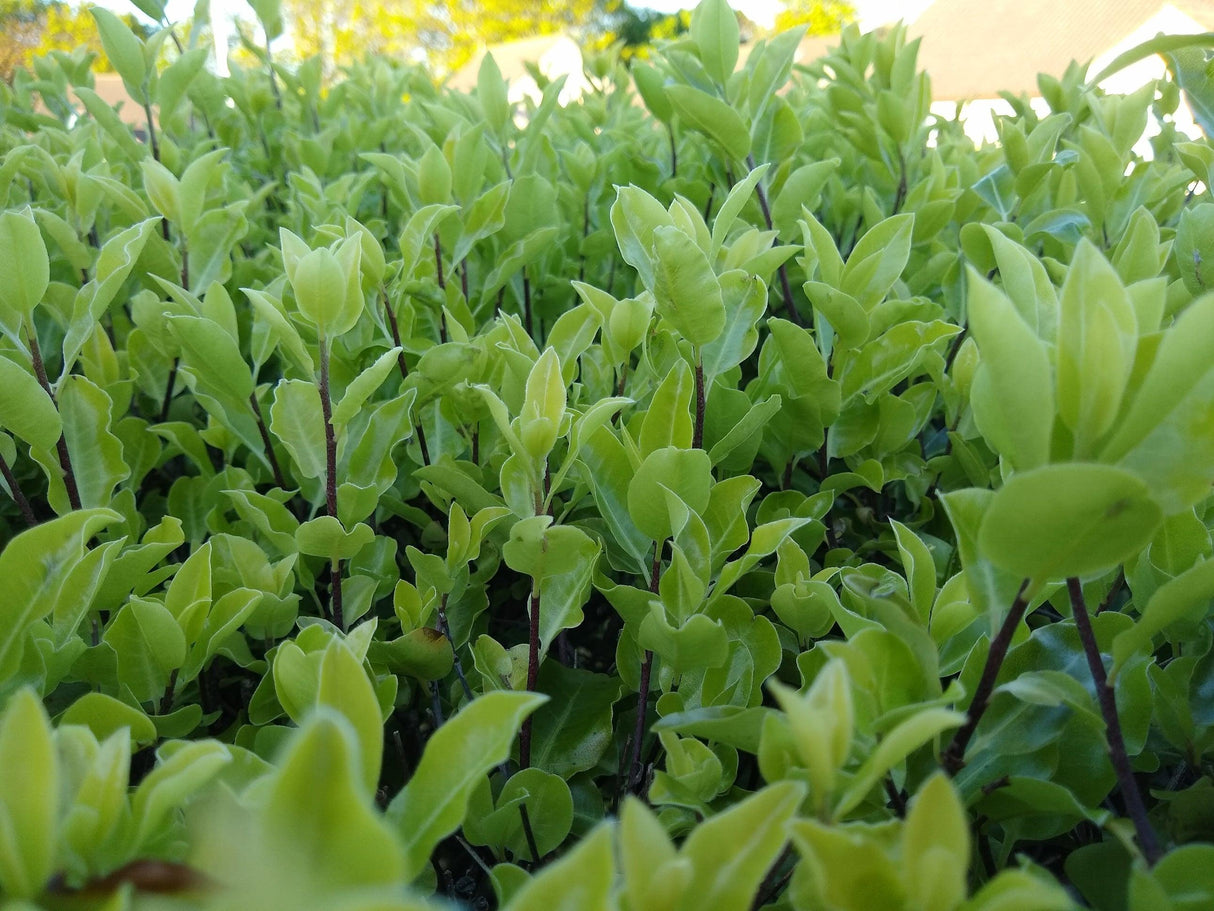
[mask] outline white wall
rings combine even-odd
[[[1144,25],[1093,61],[1088,72],[1094,76],[1121,54],[1159,34],[1195,34],[1207,31],[1201,24],[1171,4],[1166,4]],[[1011,106],[1003,99],[981,99],[965,103],[961,115],[965,132],[977,145],[998,140],[994,124],[994,115],[1009,115],[1013,113]],[[1149,82],[1166,76],[1166,66],[1161,56],[1153,55],[1127,67],[1102,82],[1100,87],[1110,94],[1129,94]],[[1195,139],[1201,137],[1202,133],[1182,97],[1181,105],[1173,116],[1177,129]],[[1157,121],[1149,118],[1145,135],[1134,148],[1143,158],[1151,156],[1149,138],[1159,132]],[[956,109],[956,102],[933,102],[931,112],[951,119]],[[1048,106],[1041,97],[1032,97],[1030,105],[1040,116],[1049,112]]]

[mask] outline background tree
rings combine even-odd
[[[855,12],[853,5],[845,0],[789,0],[784,10],[777,15],[775,30],[781,31],[801,25],[807,25],[807,34],[832,34],[840,31],[845,24],[854,20]]]
[[[603,0],[406,0],[385,0],[369,3],[362,0],[285,0],[283,7],[296,52],[302,59],[319,53],[330,67],[340,67],[368,53],[382,53],[426,63],[437,76],[455,70],[469,60],[479,46],[562,32],[584,41],[592,37],[601,18]]]
[[[113,72],[113,67],[105,56],[95,22],[86,6],[36,0],[0,0],[0,78],[10,81],[15,68],[23,66],[28,67],[34,58],[56,50],[72,52],[82,47],[98,55],[92,67],[94,72]],[[120,17],[139,34],[146,34],[146,29],[132,14]]]
[[[15,68],[27,63],[40,41],[44,25],[44,7],[33,0],[0,0],[0,78],[10,79]]]

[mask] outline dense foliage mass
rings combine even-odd
[[[482,907],[589,909],[1199,909],[1214,903],[1214,644],[1210,485],[1214,477],[1213,148],[1174,132],[1178,86],[1204,86],[1204,57],[1182,39],[1160,39],[1177,76],[1124,97],[1104,95],[1080,66],[1041,83],[1051,113],[1002,117],[999,144],[975,150],[956,122],[929,116],[930,87],[903,35],[844,34],[840,49],[810,67],[793,66],[796,30],[756,46],[738,69],[737,22],[723,0],[704,0],[686,38],[630,69],[603,67],[580,103],[559,106],[560,82],[513,110],[491,58],[471,95],[437,90],[424,72],[369,58],[324,92],[315,65],[211,75],[197,50],[158,70],[165,31],[141,40],[112,15],[95,11],[109,57],[150,119],[138,138],[91,91],[87,62],[59,54],[0,90],[0,535],[0,889],[12,908],[434,908],[446,897]]]

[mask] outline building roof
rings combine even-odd
[[[997,97],[1001,90],[1037,95],[1037,73],[1061,75],[1071,60],[1089,62],[1120,46],[1164,12],[1194,21],[1201,28],[1214,31],[1214,0],[1029,0],[935,0],[908,28],[908,38],[922,37],[918,62],[932,77],[932,94],[938,101]]]

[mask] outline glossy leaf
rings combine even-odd
[[[59,770],[50,722],[39,700],[30,689],[22,688],[8,701],[0,725],[0,759],[6,771],[0,783],[0,881],[6,893],[17,898],[32,898],[41,893],[53,870],[57,838],[56,823],[59,807]]]
[[[994,564],[1020,576],[1040,581],[1086,575],[1110,569],[1133,556],[1147,544],[1164,517],[1145,483],[1130,472],[1108,465],[1074,463],[1051,465],[1015,475],[994,496],[982,519],[978,540],[981,553]]]
[[[468,800],[479,780],[487,771],[508,758],[510,747],[524,719],[548,698],[540,695],[499,691],[480,696],[449,721],[430,738],[420,764],[409,782],[388,807],[387,817],[398,833],[404,848],[404,877],[409,881],[419,874],[435,845],[456,829],[463,818]]]

